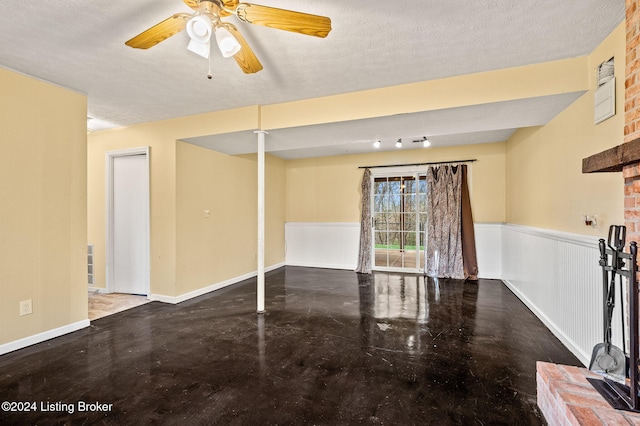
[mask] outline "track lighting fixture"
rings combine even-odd
[[[398,148],[402,148],[402,139],[398,139],[396,143],[395,142],[395,147]]]
[[[376,149],[380,148],[381,144],[381,141],[378,140],[373,143],[373,147]]]

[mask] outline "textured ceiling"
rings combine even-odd
[[[148,50],[131,49],[123,42],[176,12],[192,12],[181,0],[140,0],[28,2],[7,0],[0,3],[0,65],[87,94],[92,128],[114,127],[253,105],[263,105],[415,82],[581,56],[590,53],[624,18],[624,0],[493,0],[473,1],[411,0],[393,3],[359,0],[327,0],[321,1],[263,0],[255,3],[332,17],[332,31],[326,40],[242,23],[234,17],[226,18],[239,28],[265,67],[255,75],[244,75],[232,59],[225,60],[214,52],[212,63],[214,78],[207,80],[208,61],[186,50],[187,35],[183,32]],[[456,133],[456,129],[443,129],[443,135]],[[464,133],[483,132],[479,129],[467,129]],[[358,140],[368,139],[371,135],[361,135]]]

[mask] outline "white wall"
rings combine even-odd
[[[489,223],[475,223],[474,227],[479,276],[479,278],[502,279],[502,234],[503,224]]]
[[[339,269],[354,270],[357,264],[359,247],[360,223],[356,222],[287,222],[285,226],[285,261],[286,265]]]

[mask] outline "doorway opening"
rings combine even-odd
[[[394,173],[372,176],[372,204],[371,209],[373,220],[373,228],[372,261],[373,269],[383,271],[410,272],[420,272],[424,270],[424,251],[426,239],[427,199],[427,191],[426,172],[408,172]]]

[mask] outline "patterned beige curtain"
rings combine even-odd
[[[370,274],[372,271],[371,259],[372,227],[371,200],[371,173],[369,169],[365,169],[361,185],[362,196],[361,205],[361,225],[360,240],[358,260],[358,264],[355,272],[365,274]]]
[[[427,199],[428,207],[427,230],[428,234],[427,243],[426,274],[433,277],[461,279],[466,279],[463,261],[461,225],[462,177],[462,166],[455,166],[445,165],[428,167],[427,176],[428,194]]]

